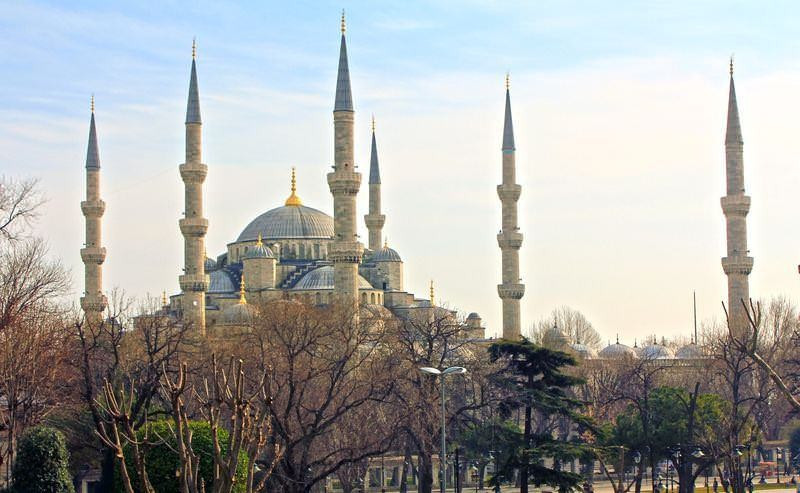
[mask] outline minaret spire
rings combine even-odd
[[[721,204],[726,222],[727,256],[722,258],[722,267],[728,279],[728,304],[729,322],[734,329],[743,330],[747,322],[742,301],[749,302],[749,283],[748,278],[753,266],[753,258],[748,255],[746,217],[749,211],[751,200],[745,193],[743,162],[743,142],[733,75],[733,61],[731,57],[727,125],[725,143],[726,165],[726,196],[722,197]]]
[[[107,300],[102,291],[102,268],[106,255],[106,250],[101,244],[102,218],[105,208],[105,204],[100,197],[100,162],[95,119],[95,107],[94,98],[92,94],[90,106],[91,112],[86,161],[86,200],[81,203],[81,209],[85,219],[85,246],[80,252],[85,269],[85,290],[80,302],[88,323],[96,324],[102,320],[102,314],[107,305]]]
[[[372,120],[372,134],[370,164],[369,185],[369,213],[364,216],[366,225],[369,232],[369,248],[373,251],[379,250],[381,246],[382,231],[386,217],[381,212],[381,183],[376,141],[375,128],[375,120],[373,115]]]
[[[178,167],[185,187],[185,206],[184,217],[178,221],[184,240],[184,272],[179,277],[179,284],[183,292],[182,301],[183,321],[201,334],[205,334],[205,294],[209,286],[209,278],[205,271],[205,237],[208,227],[208,220],[203,217],[203,183],[207,174],[207,165],[202,163],[202,126],[196,68],[196,45],[193,41],[190,81],[185,124],[185,162]]]
[[[334,235],[333,242],[329,250],[329,259],[334,263],[334,292],[341,302],[358,304],[358,268],[363,252],[363,246],[358,240],[356,229],[356,199],[361,183],[361,174],[355,171],[354,158],[354,116],[346,47],[344,13],[342,19],[342,31],[334,110],[334,171],[326,176],[333,197],[334,207]]]
[[[519,251],[524,236],[519,232],[517,213],[517,202],[521,194],[521,186],[516,184],[515,169],[515,149],[510,97],[510,79],[507,73],[506,78],[505,111],[502,148],[502,183],[497,188],[502,208],[502,228],[497,237],[502,256],[502,283],[498,285],[498,294],[502,301],[503,325],[503,339],[518,340],[521,336],[520,300],[524,294],[525,286],[520,282],[519,269]]]

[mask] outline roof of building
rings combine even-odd
[[[640,357],[644,359],[670,359],[675,357],[673,351],[666,346],[660,344],[654,343],[644,347],[641,352]]]
[[[86,163],[85,167],[88,169],[100,169],[99,147],[98,146],[95,121],[94,106],[94,96],[92,96],[91,105],[90,127],[87,150]]]
[[[260,234],[265,241],[293,238],[309,238],[330,239],[334,234],[333,218],[325,213],[313,208],[301,205],[286,205],[268,211],[257,217],[247,225],[237,239],[238,242],[256,240]]]
[[[593,358],[597,356],[596,352],[590,347],[586,345],[579,343],[570,344],[570,349],[576,353],[582,358],[587,359]]]
[[[236,285],[233,279],[229,273],[222,269],[220,269],[209,272],[209,276],[210,282],[208,292],[211,293],[230,293],[236,291]]]
[[[397,252],[393,249],[385,245],[385,246],[373,253],[370,260],[374,262],[402,262],[401,258]]]
[[[206,273],[208,273],[216,269],[217,265],[215,260],[209,257],[205,257],[204,264],[204,269]]]
[[[201,123],[201,118],[198,86],[196,68],[196,46],[193,41],[193,50],[191,70],[189,91],[187,104],[186,123]]]
[[[353,106],[347,54],[344,23],[344,12],[342,18],[342,34],[341,39],[339,64],[337,74],[337,79],[335,100],[334,111],[353,111]]]
[[[248,250],[245,256],[246,259],[252,259],[265,258],[270,259],[275,257],[271,249],[263,244],[261,235],[259,235],[256,245]]]
[[[704,356],[702,348],[693,342],[678,349],[675,355],[676,358],[683,359],[692,359],[703,358]]]
[[[228,324],[237,325],[250,324],[255,313],[255,309],[253,306],[243,302],[240,302],[225,308],[222,313],[222,317],[223,323]]]
[[[331,265],[326,265],[312,270],[299,279],[291,289],[296,290],[311,290],[334,289],[334,267]],[[369,282],[359,275],[359,289],[373,289]]]
[[[467,320],[474,319],[479,319],[481,318],[477,312],[472,312],[468,314],[467,319]]]
[[[634,350],[627,345],[617,342],[613,344],[610,344],[598,353],[598,357],[603,358],[614,358],[635,357],[637,356]]]

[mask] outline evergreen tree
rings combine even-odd
[[[62,433],[50,427],[39,426],[31,429],[22,436],[17,451],[17,458],[12,471],[13,483],[11,491],[15,493],[75,493],[68,467],[69,460],[64,437]]]
[[[501,409],[507,416],[515,409],[524,409],[524,425],[522,433],[517,432],[504,452],[498,459],[498,469],[491,481],[495,485],[502,481],[512,479],[515,471],[519,470],[520,493],[528,493],[528,482],[538,485],[546,484],[565,492],[578,487],[582,480],[581,475],[559,469],[560,463],[590,456],[591,448],[583,442],[555,436],[552,425],[559,421],[565,426],[592,427],[590,419],[580,413],[584,403],[568,395],[570,387],[582,383],[582,379],[563,373],[564,368],[575,365],[575,361],[569,354],[541,347],[525,339],[519,341],[501,340],[491,345],[489,350],[492,361],[500,363],[501,367],[494,377],[496,383],[505,393]],[[545,466],[545,459],[553,459],[553,467]],[[534,431],[534,417],[537,421]]]

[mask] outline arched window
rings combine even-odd
[[[375,298],[375,293],[371,293],[370,298],[370,302],[371,304],[375,304],[376,299]]]
[[[367,302],[367,292],[366,294],[365,292],[361,294],[361,299],[362,303],[366,304]]]
[[[318,305],[322,304],[322,298],[320,293],[319,292],[315,294],[315,303]]]
[[[306,251],[305,244],[302,244],[302,242],[299,246],[299,257],[297,258],[305,259],[306,257]]]

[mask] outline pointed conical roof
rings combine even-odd
[[[728,104],[727,127],[725,140],[726,144],[742,144],[743,142],[739,118],[738,106],[736,97],[735,86],[733,76],[733,63],[731,60],[730,71],[729,98]]]
[[[94,109],[94,97],[92,97],[90,126],[87,151],[86,164],[86,169],[100,169],[99,147],[97,140],[95,120]]]
[[[196,68],[195,46],[193,42],[193,53],[191,69],[189,92],[187,105],[186,118],[186,123],[202,123],[201,118],[198,87]]]
[[[502,151],[511,151],[515,150],[512,115],[511,111],[510,94],[509,88],[507,86],[506,91],[505,112],[504,123],[503,138]]]
[[[334,111],[353,111],[352,97],[346,46],[345,34],[342,31],[340,50],[340,54],[337,79],[335,102]]]
[[[377,149],[375,131],[374,125],[374,121],[373,119],[372,137],[371,148],[370,165],[369,184],[381,184]]]

